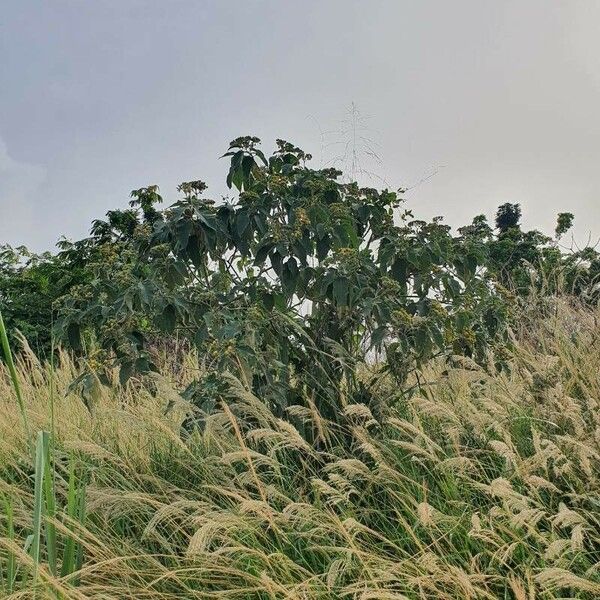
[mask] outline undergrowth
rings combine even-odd
[[[358,599],[363,600],[512,598],[516,600],[600,597],[600,390],[599,313],[562,305],[522,324],[505,372],[484,369],[464,358],[431,364],[419,374],[420,387],[405,395],[384,379],[377,383],[378,408],[360,404],[345,405],[343,418],[334,424],[319,414],[307,395],[304,404],[290,407],[286,419],[278,417],[232,377],[227,400],[189,436],[181,431],[189,406],[172,390],[195,377],[200,364],[191,353],[174,371],[168,364],[149,386],[132,380],[123,388],[99,388],[86,405],[68,387],[79,371],[64,353],[55,369],[39,362],[31,352],[21,352],[15,369],[22,406],[16,401],[11,373],[0,365],[0,593],[5,598],[191,599]],[[50,431],[50,438],[40,434],[37,454],[27,431]],[[37,557],[30,550],[39,534]],[[364,380],[375,376],[365,367]]]

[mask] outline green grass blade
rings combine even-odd
[[[8,550],[6,559],[5,582],[3,586],[6,593],[11,594],[14,590],[14,586],[16,578],[16,558],[13,552],[9,551]],[[14,516],[12,504],[9,498],[3,496],[3,501],[6,517],[6,536],[10,541],[14,542],[15,538],[14,521]]]
[[[66,512],[68,517],[73,520],[77,520],[78,506],[77,481],[75,463],[73,459],[70,465]],[[74,536],[68,536],[65,541],[61,571],[61,578],[73,573],[75,569],[76,547],[76,542]]]
[[[85,519],[85,476],[81,472],[78,476],[75,459],[72,459],[69,471],[69,480],[66,511],[68,517],[71,523],[77,522],[83,526]],[[65,577],[74,573],[81,569],[83,561],[83,549],[80,543],[76,541],[75,535],[66,537],[61,572],[61,577]],[[78,578],[74,578],[72,582],[74,585],[78,585]]]
[[[44,466],[44,477],[43,484],[45,500],[45,514],[46,518],[44,527],[49,569],[52,574],[56,574],[57,570],[57,542],[56,527],[52,521],[56,515],[56,504],[54,480],[54,476],[51,470],[52,464],[50,454],[50,435],[45,441],[44,453],[45,451]]]
[[[56,505],[56,486],[55,433],[55,391],[54,336],[52,333],[51,342],[49,384],[49,394],[51,417],[51,434],[49,438],[48,453],[46,463],[45,491],[47,515],[46,528],[46,542],[48,557],[49,568],[52,574],[56,575],[57,571],[57,542],[56,527],[52,521],[56,516],[57,512]]]
[[[11,350],[5,325],[3,319],[1,311],[0,312],[0,343],[2,347],[4,356],[10,375],[17,399],[27,439],[27,444],[31,447],[32,440],[27,413],[23,399]]]
[[[83,478],[79,482],[80,486],[78,492],[77,515],[79,523],[83,526],[86,518],[86,503],[85,484]],[[75,571],[80,571],[83,565],[83,548],[82,544],[78,543],[76,552]],[[74,581],[74,585],[79,585],[80,578],[78,576]]]
[[[43,524],[44,510],[44,488],[45,462],[47,454],[46,450],[49,436],[48,432],[40,431],[37,437],[35,460],[34,489],[33,528],[32,541],[30,552],[33,560],[33,585],[35,586],[37,578],[37,573],[40,560],[41,534]]]

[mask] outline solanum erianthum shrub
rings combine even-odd
[[[158,209],[161,199],[155,186],[134,191],[130,210],[110,212],[108,220],[96,222],[86,245],[96,248],[93,279],[66,297],[56,326],[77,345],[81,336],[91,335],[103,361],[113,361],[120,367],[121,381],[153,369],[152,341],[162,337],[175,337],[197,347],[206,369],[184,394],[207,411],[221,396],[224,372],[230,372],[280,413],[309,394],[325,415],[334,416],[345,401],[369,401],[369,392],[357,375],[357,367],[370,357],[401,382],[416,365],[440,353],[463,353],[483,360],[490,344],[503,335],[507,305],[481,267],[487,254],[485,240],[477,236],[453,235],[440,218],[429,222],[414,220],[410,212],[402,210],[401,192],[360,187],[356,182],[345,183],[339,170],[309,168],[310,156],[288,142],[277,140],[277,149],[267,160],[256,137],[234,139],[226,155],[232,161],[226,183],[236,194],[219,204],[204,197],[205,185],[200,181],[183,183],[178,188],[182,198],[166,209]]]

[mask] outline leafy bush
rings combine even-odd
[[[196,348],[204,360],[205,374],[186,388],[183,395],[206,412],[222,398],[222,373],[232,373],[280,414],[303,397],[305,387],[312,390],[315,404],[331,419],[347,401],[372,402],[371,391],[356,378],[361,364],[375,361],[402,386],[411,371],[437,355],[463,354],[487,365],[489,350],[506,343],[506,333],[519,300],[533,291],[543,297],[568,291],[593,304],[598,301],[599,254],[592,248],[563,253],[558,242],[574,222],[571,213],[559,214],[555,240],[537,231],[522,230],[520,205],[507,203],[498,208],[495,231],[481,215],[454,235],[439,217],[426,223],[402,208],[402,192],[378,190],[343,181],[339,170],[309,168],[310,156],[290,143],[278,139],[276,151],[267,159],[254,136],[235,139],[225,156],[231,159],[227,182],[234,194],[219,204],[204,197],[206,185],[200,180],[180,184],[180,199],[165,209],[157,185],[133,190],[129,209],[108,211],[106,219],[93,222],[90,237],[73,243],[62,239],[59,254],[38,256],[5,247],[0,261],[1,299],[9,330],[20,329],[39,351],[47,353],[50,347],[50,324],[54,319],[57,336],[77,354],[85,354],[89,370],[76,381],[87,395],[117,367],[121,383],[156,369],[157,349]],[[496,353],[496,366],[502,366],[501,353]]]
[[[110,213],[107,222],[95,222],[89,244],[99,248],[90,283],[72,291],[64,300],[57,326],[76,348],[85,332],[93,332],[103,359],[115,357],[123,384],[133,373],[153,370],[152,339],[175,336],[196,347],[214,373],[232,372],[271,406],[282,412],[309,385],[320,408],[333,418],[347,398],[368,398],[368,392],[356,379],[356,367],[370,351],[386,353],[388,371],[402,383],[412,368],[436,355],[450,351],[483,359],[490,343],[502,335],[505,325],[505,304],[481,269],[485,258],[485,246],[478,237],[455,237],[439,218],[429,223],[413,219],[409,211],[402,212],[399,194],[341,182],[339,170],[308,168],[310,156],[291,144],[278,140],[278,148],[268,160],[258,147],[259,139],[247,137],[234,140],[226,154],[232,160],[226,183],[237,190],[237,197],[220,204],[204,198],[205,184],[199,180],[179,185],[182,198],[166,210],[157,210],[161,199],[154,186],[135,191],[130,210]],[[214,377],[188,390],[203,405],[213,404]]]

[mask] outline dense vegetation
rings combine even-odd
[[[189,407],[174,390],[195,379],[203,367],[195,353],[161,365],[152,389],[132,385],[101,389],[90,412],[68,387],[78,368],[62,354],[59,369],[40,364],[30,353],[21,356],[17,373],[32,432],[54,426],[53,449],[48,453],[42,437],[35,468],[5,370],[0,377],[0,493],[5,497],[0,519],[0,596],[29,599],[37,580],[37,598],[168,599],[424,599],[594,599],[600,596],[600,528],[598,502],[600,486],[598,313],[561,304],[540,315],[528,313],[508,359],[512,370],[491,375],[467,358],[450,366],[434,360],[420,371],[420,391],[406,399],[391,381],[380,381],[375,393],[389,413],[377,418],[364,404],[348,403],[335,423],[325,418],[311,405],[290,407],[282,420],[238,381],[231,380],[226,399],[187,440],[178,433]],[[292,417],[302,421],[313,442],[289,422]]]
[[[520,227],[520,206],[507,203],[498,209],[495,231],[481,215],[455,234],[438,218],[426,223],[402,208],[401,192],[381,191],[343,182],[339,170],[308,168],[310,155],[279,139],[275,153],[267,160],[256,137],[234,139],[226,155],[232,161],[226,183],[238,193],[218,204],[203,197],[206,186],[199,180],[179,185],[180,199],[165,210],[156,185],[133,191],[129,209],[111,211],[93,224],[90,237],[76,242],[61,241],[59,254],[37,256],[5,247],[0,259],[0,286],[3,312],[9,331],[20,330],[38,352],[49,352],[52,322],[57,338],[80,354],[85,353],[90,372],[79,381],[88,392],[100,381],[106,382],[107,367],[119,366],[121,384],[133,375],[156,369],[157,346],[197,348],[204,358],[207,375],[188,389],[185,396],[205,410],[215,405],[221,391],[220,374],[230,371],[272,407],[281,412],[310,386],[321,409],[334,419],[340,405],[340,392],[362,402],[369,402],[369,391],[356,380],[356,369],[370,351],[386,356],[385,370],[402,385],[410,371],[438,354],[464,354],[484,362],[490,349],[504,344],[513,295],[526,295],[533,284],[546,295],[566,289],[591,302],[596,302],[600,258],[594,249],[563,253],[557,241],[571,228],[572,214],[559,214],[555,239]]]
[[[493,226],[481,215],[455,233],[439,219],[420,221],[403,207],[402,193],[361,187],[334,169],[312,169],[309,155],[281,139],[269,159],[261,152],[258,138],[244,137],[230,143],[227,183],[233,195],[219,203],[206,199],[203,181],[181,183],[177,202],[164,209],[157,185],[133,191],[129,209],[114,210],[93,224],[88,239],[60,242],[57,254],[36,255],[3,245],[0,255],[0,321],[5,363],[0,362],[0,434],[0,590],[16,599],[30,593],[57,598],[517,598],[597,597],[600,592],[597,475],[598,461],[596,311],[600,257],[595,249],[565,250],[560,241],[572,226],[573,214],[559,213],[554,238],[522,229],[518,204],[499,206]]]

